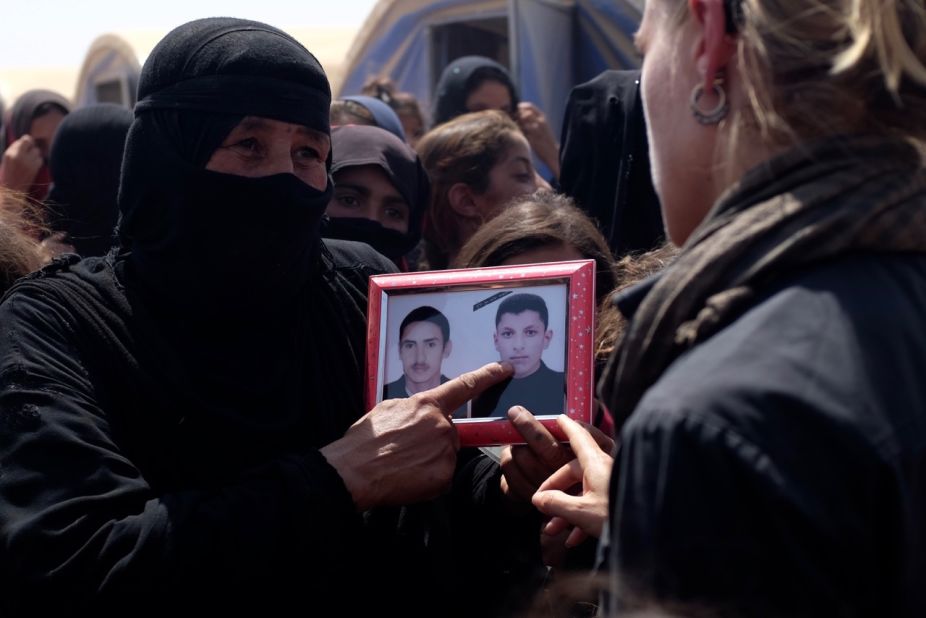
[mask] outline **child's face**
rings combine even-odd
[[[553,331],[546,329],[537,311],[526,310],[518,314],[504,313],[498,323],[494,337],[495,346],[500,355],[500,360],[509,362],[514,366],[514,379],[527,377],[540,368],[542,352],[549,346]]]

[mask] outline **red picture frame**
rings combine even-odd
[[[517,379],[507,383],[513,390],[497,396],[498,406],[525,393],[542,392],[547,385],[562,380],[565,388],[562,409],[558,409],[555,398],[547,396],[533,407],[552,406],[548,410],[535,413],[539,421],[559,439],[565,439],[555,420],[558,414],[564,413],[577,420],[591,423],[594,371],[595,289],[595,260],[582,260],[540,264],[379,275],[370,278],[368,313],[366,402],[368,411],[385,398],[408,396],[405,379],[416,371],[430,371],[433,380],[436,363],[441,382],[510,353],[511,344],[504,341],[515,331],[503,331],[509,318],[503,312],[505,299],[509,297],[508,306],[529,296],[541,298],[548,316],[541,359],[544,381],[537,372],[529,390],[515,388]],[[453,419],[463,446],[486,446],[523,443],[522,438],[498,407],[487,413],[493,402],[486,404],[479,400],[456,412]],[[403,357],[399,347],[415,345],[409,341],[401,341],[400,328],[402,321],[421,315],[411,311],[435,309],[450,326],[448,341],[453,345],[452,350],[444,341],[443,358],[430,363],[423,355],[417,365]],[[532,363],[531,353],[515,350],[513,363]],[[528,406],[516,398],[515,403]]]

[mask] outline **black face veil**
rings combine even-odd
[[[231,129],[245,116],[258,116],[301,125],[329,135],[330,87],[322,67],[306,49],[290,36],[266,24],[231,18],[211,18],[191,22],[172,31],[154,49],[141,74],[134,122],[127,139],[119,196],[120,220],[118,236],[129,274],[150,301],[169,313],[211,320],[220,312],[224,320],[271,314],[294,299],[319,266],[319,224],[331,191],[330,177],[325,191],[317,191],[289,173],[260,178],[248,178],[204,170],[206,163]]]
[[[340,435],[362,411],[362,362],[365,337],[365,284],[342,275],[320,241],[319,224],[333,188],[330,176],[325,191],[317,191],[289,172],[255,179],[204,170],[214,150],[243,116],[257,116],[298,124],[329,135],[330,90],[325,73],[312,55],[287,34],[261,23],[227,18],[209,18],[188,23],[169,33],[155,49],[143,69],[134,121],[128,135],[119,195],[119,253],[111,259],[132,311],[132,338],[138,342],[139,364],[150,369],[161,388],[197,410],[185,423],[199,423],[211,434],[214,449],[227,448],[230,457],[241,457],[240,444],[249,443],[256,457],[261,452],[256,445],[300,440],[309,435],[312,444],[324,444]]]
[[[350,125],[334,129],[332,133],[332,174],[336,176],[340,170],[371,165],[380,168],[409,206],[408,232],[404,233],[384,227],[378,222],[363,218],[330,217],[322,233],[325,237],[352,240],[366,243],[398,264],[404,255],[411,251],[420,239],[422,218],[430,196],[430,184],[427,174],[416,153],[411,147],[391,133],[378,127]]]

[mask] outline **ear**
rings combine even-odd
[[[450,355],[452,351],[452,341],[449,340],[445,343],[442,358],[447,359]]]
[[[474,192],[470,186],[462,182],[458,182],[451,186],[448,192],[448,200],[451,207],[458,215],[467,218],[479,218],[479,211],[474,198]]]
[[[724,0],[688,0],[690,12],[695,22],[700,28],[695,50],[695,60],[697,68],[702,78],[705,92],[711,92],[716,75],[730,63],[736,50],[736,36],[727,33],[727,20],[724,5]]]
[[[548,329],[544,334],[544,338],[543,349],[547,349],[551,341],[553,334],[553,333],[552,329]]]
[[[498,342],[499,340],[497,332],[494,332],[493,335],[493,339],[496,350],[499,351],[498,348]]]

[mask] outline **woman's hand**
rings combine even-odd
[[[44,162],[41,152],[30,135],[25,135],[15,141],[4,151],[0,165],[0,184],[10,190],[25,193],[29,190]]]
[[[521,101],[515,113],[515,120],[537,156],[549,169],[555,178],[559,178],[560,173],[559,154],[559,146],[543,112],[532,103]]]
[[[487,388],[509,377],[514,372],[510,364],[491,363],[475,371],[463,374],[436,387],[408,398],[383,401],[352,425],[341,438],[319,450],[342,478],[358,510],[363,511],[376,506],[409,504],[434,498],[447,488],[453,477],[459,443],[457,432],[450,419],[452,412]]]
[[[588,429],[562,414],[556,420],[568,438],[576,458],[560,468],[542,483],[532,499],[534,506],[543,513],[553,517],[544,529],[544,535],[557,536],[570,526],[576,526],[565,541],[566,547],[573,547],[589,536],[599,537],[608,515],[608,491],[613,463],[612,457],[604,450],[605,446]],[[581,484],[581,491],[577,496],[568,493],[575,487]]]

